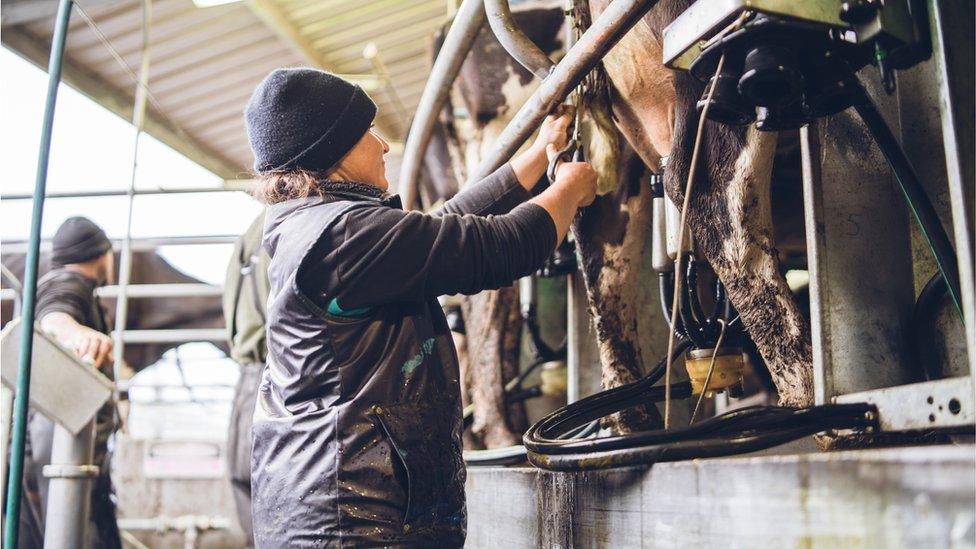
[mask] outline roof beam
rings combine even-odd
[[[0,25],[6,28],[15,25],[26,24],[45,19],[52,19],[56,14],[58,7],[58,2],[39,0],[5,0],[3,4],[3,9],[0,15]],[[115,4],[120,4],[125,0],[87,0],[84,4],[85,8],[108,6]]]
[[[337,72],[327,60],[295,26],[275,0],[248,0],[247,5],[276,35],[286,43],[302,58],[311,66],[332,72]],[[395,128],[383,123],[380,128],[385,135],[399,135]]]
[[[225,179],[235,179],[245,172],[245,168],[219,154],[189,135],[181,128],[149,108],[144,124],[144,131],[196,163]],[[127,121],[131,120],[134,100],[131,93],[117,88],[75,63],[68,56],[62,72],[63,81],[105,108]],[[49,42],[32,34],[21,27],[4,28],[1,38],[4,45],[42,70],[46,70],[50,47]]]

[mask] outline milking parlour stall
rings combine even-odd
[[[976,328],[974,11],[970,2],[925,0],[3,0],[0,10],[0,154],[10,170],[1,191],[3,548],[36,547],[976,547]]]

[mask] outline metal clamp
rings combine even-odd
[[[95,465],[66,465],[53,464],[42,467],[42,473],[45,478],[71,478],[80,479],[97,477],[100,473],[100,468]]]
[[[548,179],[551,184],[555,183],[557,169],[559,164],[563,162],[581,162],[585,160],[584,152],[580,143],[575,138],[570,140],[566,147],[560,151],[550,160],[546,173]]]

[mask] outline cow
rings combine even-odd
[[[589,106],[590,115],[611,112],[616,132],[589,131],[588,148],[601,177],[601,196],[579,216],[573,231],[579,249],[591,317],[597,334],[603,386],[608,388],[631,382],[643,374],[646,354],[662,355],[664,348],[640,348],[638,322],[640,318],[636,296],[640,281],[641,250],[649,238],[651,214],[649,188],[643,182],[649,167],[658,167],[661,155],[670,154],[671,163],[665,179],[668,196],[679,205],[698,117],[695,105],[704,86],[683,74],[674,73],[662,66],[661,31],[692,2],[665,0],[652,9],[604,60],[600,68],[605,76],[604,94],[590,94],[599,104]],[[756,346],[759,380],[775,381],[782,403],[803,406],[812,402],[810,339],[806,321],[780,272],[780,256],[793,268],[806,266],[802,225],[796,131],[778,140],[776,135],[707,123],[701,164],[710,168],[699,173],[689,219],[697,244],[727,287],[755,343],[747,340],[746,347]],[[468,112],[467,120],[455,120],[447,108],[443,117],[459,173],[471,171],[517,109],[535,89],[531,74],[512,60],[493,37],[482,31],[452,91],[452,103]],[[513,14],[521,29],[548,54],[559,53],[565,29],[557,23],[562,11],[555,6],[515,10]],[[613,417],[606,425],[621,433],[661,425],[660,415],[651,405]],[[504,414],[500,398],[501,391],[496,362],[483,365],[470,377],[473,385],[491,384],[475,392],[497,395],[486,407],[496,415]],[[574,7],[576,20],[583,28],[607,6],[608,0],[578,1]],[[777,175],[772,197],[777,203],[775,221],[770,204],[771,174],[775,160]],[[768,360],[773,376],[764,370],[763,359]]]
[[[771,183],[777,148],[777,133],[758,132],[754,127],[732,127],[709,121],[705,123],[697,173],[687,219],[698,248],[718,275],[771,374],[782,405],[802,407],[813,404],[812,346],[809,326],[780,271],[781,267],[773,231]],[[671,71],[662,64],[662,30],[694,2],[689,0],[664,0],[657,3],[601,62],[610,82],[611,105],[621,133],[649,166],[654,166],[663,154],[669,157],[665,180],[665,191],[675,204],[681,205],[698,124],[697,102],[705,86],[689,74]],[[578,0],[593,19],[607,7],[611,0]]]
[[[127,330],[222,328],[224,323],[220,296],[194,296],[175,298],[129,298],[127,325]],[[201,281],[183,273],[169,263],[154,250],[139,250],[132,253],[131,284],[157,284],[200,283]],[[148,344],[127,344],[124,350],[124,362],[136,373],[158,361],[166,351],[179,345],[179,343],[152,343]],[[4,254],[2,264],[22,281],[25,258],[24,254]],[[4,325],[13,318],[13,302],[5,300],[0,307],[0,321]],[[106,310],[106,317],[110,326],[114,324],[115,298],[106,298],[101,300]],[[41,253],[38,275],[42,276],[51,269],[50,253]],[[217,346],[226,352],[227,348],[225,342],[218,342]],[[115,265],[119,264],[117,251]]]
[[[650,194],[645,184],[647,169],[616,131],[609,119],[587,121],[586,134],[600,137],[591,140],[590,159],[601,174],[599,186],[604,195],[582,213],[573,230],[583,263],[583,276],[598,341],[603,387],[613,387],[632,382],[642,375],[643,356],[639,341],[637,297],[641,250],[650,225]],[[511,59],[488,28],[483,28],[460,72],[451,95],[451,104],[442,117],[446,130],[437,129],[433,146],[441,147],[437,135],[448,135],[449,155],[460,178],[473,171],[512,116],[538,86],[532,74]],[[469,298],[466,302],[467,354],[471,363],[463,376],[471,382],[467,390],[475,407],[474,429],[492,426],[501,436],[484,433],[483,441],[488,448],[518,441],[517,426],[506,413],[501,387],[514,373],[511,362],[517,358],[517,347],[497,347],[497,341],[509,341],[516,346],[522,323],[517,321],[516,288],[507,288]],[[550,5],[515,9],[513,15],[522,29],[548,56],[557,57],[563,53],[567,20],[560,6]],[[655,407],[647,404],[614,417],[607,425],[622,432],[661,421]],[[425,170],[444,174],[446,168],[430,162],[429,150]],[[464,118],[453,117],[455,110],[466,113]],[[484,322],[485,317],[496,320],[494,324]],[[481,327],[473,334],[470,325]]]

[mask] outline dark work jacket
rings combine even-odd
[[[390,546],[462,546],[465,538],[464,465],[461,456],[461,418],[458,362],[446,321],[436,299],[440,294],[473,293],[506,285],[537,268],[555,247],[555,226],[547,212],[533,203],[518,205],[529,197],[508,165],[460,194],[433,215],[402,211],[397,197],[384,197],[377,188],[354,183],[326,183],[326,196],[292,200],[268,207],[264,244],[271,257],[267,363],[254,416],[252,463],[253,522],[257,547]]]
[[[67,314],[78,323],[106,335],[110,333],[103,306],[95,293],[98,282],[74,271],[64,268],[54,268],[39,280],[37,286],[37,302],[34,315],[40,321],[49,314],[59,312]],[[115,402],[110,400],[97,411],[96,421],[95,464],[101,468],[104,475],[109,473],[107,442],[115,429]],[[106,361],[99,367],[99,372],[110,380],[114,378],[113,365]]]

